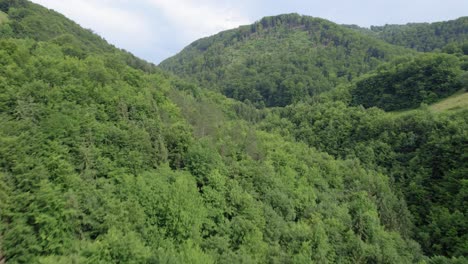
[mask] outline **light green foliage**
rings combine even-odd
[[[401,115],[388,114],[375,108],[365,109],[361,107],[351,107],[341,102],[325,102],[320,104],[310,105],[300,104],[287,107],[282,112],[283,119],[292,123],[286,126],[296,139],[306,142],[312,146],[341,158],[357,158],[368,168],[383,172],[391,177],[409,205],[413,217],[409,216],[404,204],[395,197],[385,201],[379,199],[380,220],[386,227],[398,230],[400,234],[416,237],[427,254],[437,254],[449,256],[463,256],[467,253],[464,248],[466,221],[460,220],[466,216],[464,180],[466,173],[466,132],[466,110],[437,113],[426,109],[415,110]],[[276,123],[267,118],[263,125],[266,130],[273,130]],[[388,187],[378,184],[380,180],[374,183],[367,183],[375,190]],[[415,229],[411,228],[411,218],[414,218]],[[408,219],[400,217],[408,214]]]
[[[4,23],[8,22],[8,15],[5,13],[1,11],[0,12],[0,25]]]
[[[0,10],[8,13],[12,20],[1,26],[0,49],[0,209],[0,258],[10,263],[416,263],[462,263],[466,252],[466,217],[468,189],[466,179],[466,113],[458,110],[445,115],[422,110],[402,116],[390,115],[376,108],[350,107],[351,93],[345,84],[306,103],[294,104],[284,108],[257,110],[253,102],[240,102],[171,76],[115,48],[58,14],[23,0],[0,1]],[[280,86],[294,90],[309,89],[307,82],[317,77],[327,90],[348,77],[335,77],[335,55],[346,52],[337,47],[349,40],[350,59],[362,58],[345,71],[354,77],[404,50],[373,41],[322,20],[287,15],[263,20],[252,27],[230,32],[236,39],[229,54],[242,65],[245,54],[278,42],[277,49],[286,43],[296,50],[315,41],[316,47],[334,59],[326,61],[315,52],[323,64],[310,71],[329,70],[327,79],[322,71],[310,77],[297,69],[315,61],[315,56],[303,64],[295,57],[300,66],[284,65]],[[261,66],[287,57],[274,57],[275,51],[268,50],[266,64],[250,61],[252,74]],[[277,66],[258,70],[266,86],[276,83],[265,77]],[[273,92],[265,104],[284,105],[296,100],[275,101],[278,94]],[[217,66],[217,50],[205,58]],[[202,41],[195,45],[201,50],[213,43]],[[361,49],[376,44],[377,50]],[[247,71],[236,77],[251,77]],[[255,79],[245,78],[247,87]],[[428,259],[423,253],[430,255],[444,255]],[[303,25],[308,30],[296,30]]]
[[[185,100],[178,100],[176,105],[166,97],[171,82],[156,74],[148,75],[133,69],[107,55],[79,58],[69,55],[59,56],[60,47],[53,43],[3,39],[0,43],[7,65],[1,71],[4,90],[0,101],[2,126],[0,132],[3,178],[1,196],[6,197],[1,212],[3,251],[9,263],[38,262],[44,263],[77,261],[88,263],[144,263],[150,261],[185,262],[189,259],[196,263],[268,262],[301,261],[352,262],[350,245],[361,243],[372,248],[390,247],[393,257],[405,264],[421,257],[418,252],[410,253],[406,247],[396,248],[381,241],[362,239],[359,229],[351,229],[352,218],[360,217],[361,211],[351,214],[354,193],[368,193],[371,189],[366,183],[352,187],[348,183],[372,176],[356,164],[337,161],[304,145],[285,141],[279,136],[258,131],[249,123],[238,119],[240,106],[222,97],[207,94],[202,101],[185,92]],[[386,208],[379,208],[381,200],[369,199],[366,214],[373,216],[372,225],[362,230],[377,230],[395,245],[406,244],[407,238],[387,233],[377,216],[389,214]],[[187,104],[207,114],[219,103],[223,110],[209,116],[206,120],[216,120],[214,128],[203,119],[187,122],[183,117],[189,114]],[[376,250],[362,255],[363,259],[382,258]],[[382,186],[382,192],[392,197],[390,188]]]
[[[447,98],[429,106],[430,109],[437,112],[448,111],[454,111],[468,109],[468,93],[464,91],[455,94],[454,95]]]

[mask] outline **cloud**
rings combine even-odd
[[[32,0],[32,1],[61,13],[78,23],[85,28],[89,28],[106,39],[111,43],[134,53],[156,63],[169,56],[174,54],[191,42],[199,38],[211,35],[223,30],[231,29],[243,24],[250,24],[249,20],[239,9],[247,5],[241,3],[249,0],[240,0],[236,2],[228,0],[109,0]]]
[[[124,5],[131,4],[131,1],[121,0],[69,0],[65,1],[61,0],[32,0],[34,2],[55,10],[67,16],[86,28],[90,28],[94,31],[108,40],[112,43],[118,43],[120,47],[127,49],[143,48],[149,42],[151,42],[151,35],[153,31],[149,26],[147,19],[140,14],[129,11]]]
[[[468,1],[464,0],[416,0],[412,1],[400,0],[359,0],[355,1],[337,0],[322,1],[318,0],[301,0],[279,1],[256,0],[127,0],[32,0],[32,1],[57,11],[74,20],[85,28],[90,28],[113,44],[132,52],[139,56],[156,63],[179,51],[185,46],[199,38],[204,37],[245,24],[249,24],[264,16],[293,12],[326,18],[339,23],[357,24],[363,26],[376,25],[388,23],[401,23],[452,19],[465,15],[463,11],[467,10]]]
[[[240,9],[234,7],[227,3],[222,1],[208,0],[147,0],[153,7],[161,12],[178,30],[177,34],[182,34],[183,39],[190,40],[192,41],[198,38],[214,34],[220,31],[237,27],[241,25],[250,23],[249,19],[243,15]]]

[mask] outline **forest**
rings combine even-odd
[[[0,263],[286,263],[398,263],[459,264],[468,263],[468,108],[466,93],[468,86],[468,27],[466,18],[430,24],[391,25],[363,28],[295,14],[266,17],[253,24],[226,31],[194,42],[179,53],[156,66],[110,44],[102,38],[56,12],[24,0],[0,0],[0,212]]]

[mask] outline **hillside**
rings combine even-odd
[[[105,44],[100,38],[77,39],[79,44],[89,40],[92,50],[84,49],[81,57],[67,51],[68,42],[55,41],[62,36],[33,38],[34,24],[26,31],[11,31],[11,35],[1,35],[0,40],[0,167],[0,260],[9,263],[284,263],[334,262],[349,263],[364,262],[413,263],[424,259],[418,245],[410,237],[411,217],[404,203],[391,187],[390,179],[380,172],[366,169],[355,160],[339,160],[286,137],[260,130],[250,120],[255,120],[259,110],[159,72],[149,73],[134,67],[123,60],[127,54]],[[26,1],[26,6],[20,8],[30,16],[56,24],[73,22]],[[0,25],[0,30],[10,30],[15,23],[22,24],[24,20]],[[42,36],[43,32],[38,28],[36,33]],[[10,7],[9,14],[16,11]]]
[[[425,108],[413,111],[405,110],[419,108],[421,104],[430,104],[449,96],[467,85],[466,79],[467,61],[463,43],[446,41],[443,53],[416,53],[377,41],[375,33],[356,27],[336,25],[324,20],[298,16],[293,14],[266,18],[251,26],[231,30],[195,42],[174,57],[163,62],[161,66],[187,79],[258,107],[290,105],[284,108],[275,108],[267,112],[266,118],[258,126],[269,133],[277,133],[327,153],[338,159],[355,159],[368,169],[382,172],[390,178],[397,192],[401,193],[411,212],[414,226],[408,235],[417,240],[426,254],[434,257],[434,261],[450,261],[439,256],[453,257],[454,263],[463,262],[468,252],[465,247],[467,222],[462,220],[468,213],[464,200],[467,163],[463,162],[467,148],[466,139],[466,110],[451,112],[435,112]],[[333,45],[340,41],[324,43],[320,54],[327,54],[330,63],[322,64],[321,57],[309,56],[311,26],[322,36],[332,36],[341,30],[352,28],[353,32],[347,47],[362,47],[369,42],[402,52],[405,56],[391,56],[373,60],[375,65],[347,80],[337,81],[328,89],[312,94],[304,90],[303,82],[289,82],[289,86],[280,86],[292,78],[307,80],[312,76],[314,82],[319,82],[324,75],[313,75],[302,70],[314,68],[324,72],[327,67],[348,63],[348,71],[360,69],[359,58],[365,58],[361,49],[348,49],[349,57],[335,57],[329,50],[347,50]],[[388,114],[375,107],[387,110],[406,111],[405,115]],[[350,64],[344,59],[357,55],[361,55]],[[297,63],[298,57],[309,62],[303,64]],[[297,99],[293,99],[291,94],[296,92]],[[275,61],[263,58],[280,58]],[[323,26],[317,31],[318,24]],[[321,86],[317,83],[314,90]]]
[[[428,107],[433,110],[438,112],[447,111],[455,111],[464,109],[468,109],[468,94],[465,90],[455,94],[445,99],[433,104]]]
[[[164,61],[159,65],[164,69],[168,70],[181,77],[194,81],[200,85],[222,93],[229,97],[242,101],[248,101],[258,107],[283,106],[312,97],[329,90],[375,68],[383,61],[387,61],[399,55],[411,55],[412,51],[397,47],[326,20],[293,14],[264,18],[252,25],[230,30],[196,41],[175,56]]]
[[[468,254],[467,189],[467,110],[433,112],[425,108],[398,117],[372,106],[352,105],[352,89],[358,82],[381,73],[394,74],[396,68],[419,69],[412,62],[419,59],[448,58],[463,65],[464,55],[423,54],[391,45],[321,19],[288,15],[266,18],[253,25],[225,32],[196,42],[179,55],[161,64],[181,73],[182,79],[111,45],[98,36],[55,12],[23,0],[0,0],[0,9],[8,13],[9,21],[0,25],[0,203],[0,263],[214,263],[466,263]],[[423,74],[416,79],[424,84],[431,81]],[[457,76],[467,69],[455,68]],[[391,60],[404,53],[405,59]],[[228,98],[219,91],[237,99]]]
[[[389,43],[426,52],[444,48],[448,43],[463,43],[468,41],[468,17],[462,17],[455,20],[431,23],[411,23],[404,25],[396,25],[372,26],[370,29],[375,36]]]
[[[5,13],[1,11],[0,12],[0,24],[4,23],[8,21],[8,15]]]
[[[39,41],[50,41],[59,44],[63,52],[67,55],[82,58],[96,54],[107,53],[116,54],[121,61],[134,68],[143,70],[147,72],[155,71],[154,65],[136,57],[130,53],[116,48],[90,30],[81,27],[61,14],[25,0],[0,0],[0,12],[8,13],[9,21],[0,30],[2,37],[23,38],[30,38]]]
[[[466,256],[467,252],[463,245],[467,238],[465,230],[468,226],[468,222],[463,220],[467,216],[466,197],[466,154],[468,150],[467,139],[467,109],[437,112],[428,107],[396,114],[388,113],[374,107],[366,109],[361,106],[348,106],[345,101],[331,101],[322,97],[317,104],[296,104],[277,110],[277,114],[270,114],[260,126],[266,131],[279,133],[285,136],[292,136],[295,140],[306,143],[310,146],[327,153],[339,159],[356,159],[366,168],[382,172],[390,177],[394,187],[404,196],[412,215],[415,226],[410,235],[418,241],[428,256],[443,255],[450,257]]]
[[[367,107],[378,107],[384,110],[389,111],[416,108],[423,104],[431,104],[441,99],[451,95],[463,88],[468,87],[468,81],[466,80],[467,72],[462,69],[462,62],[466,56],[460,58],[456,56],[445,54],[424,54],[411,58],[404,58],[381,65],[377,71],[364,76],[355,82],[350,92],[352,97],[352,104]]]

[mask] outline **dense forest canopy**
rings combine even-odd
[[[402,114],[387,113],[377,108],[365,109],[361,107],[352,107],[340,102],[325,102],[313,105],[303,104],[288,106],[280,112],[281,119],[272,116],[267,118],[263,127],[270,131],[276,131],[280,126],[283,134],[289,134],[298,140],[341,159],[358,159],[364,167],[381,172],[389,176],[397,190],[403,194],[412,214],[413,222],[416,226],[413,234],[428,255],[436,254],[454,256],[467,256],[465,245],[468,238],[465,231],[468,227],[466,219],[467,209],[466,205],[467,145],[467,109],[456,109],[448,112],[438,113],[426,108]]]
[[[387,61],[400,55],[411,55],[413,52],[406,49],[388,44],[383,41],[364,35],[326,20],[294,14],[267,17],[250,26],[244,26],[237,29],[222,32],[214,36],[199,40],[193,43],[177,55],[162,62],[160,66],[205,87],[221,92],[227,96],[238,100],[251,103],[258,107],[283,106],[309,98],[331,89],[340,84],[348,83],[356,77],[376,68],[382,61]]]
[[[468,17],[462,17],[454,20],[444,22],[426,23],[411,23],[404,25],[371,26],[370,30],[375,33],[377,37],[389,43],[414,49],[425,52],[433,51],[437,49],[441,49],[449,43],[462,43],[468,41]]]
[[[49,41],[54,42],[60,45],[65,54],[74,57],[84,57],[102,53],[116,53],[130,66],[147,72],[151,72],[155,70],[153,65],[125,51],[116,48],[90,30],[81,28],[78,24],[66,18],[62,15],[25,0],[2,0],[0,3],[0,12],[8,12],[9,22],[0,29],[1,37],[28,38],[38,41]]]
[[[197,41],[177,56],[164,62],[161,69],[109,44],[98,36],[55,12],[24,0],[0,0],[0,247],[0,262],[15,263],[467,263],[468,224],[467,107],[434,108],[420,103],[444,102],[446,96],[466,98],[468,60],[462,42],[445,43],[442,53],[423,54],[387,43],[368,33],[363,33],[325,20],[292,14],[265,18],[256,23]],[[392,99],[381,103],[383,93]]]
[[[375,106],[388,111],[411,108],[417,108],[421,103],[430,104],[455,93],[468,84],[464,79],[466,74],[461,68],[461,60],[455,56],[444,54],[425,54],[414,58],[406,59],[401,59],[388,64],[381,65],[377,71],[364,77],[355,83],[355,88],[351,90],[353,104],[368,107]]]

